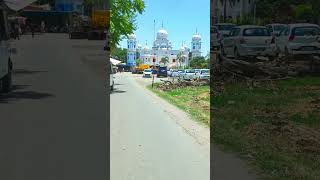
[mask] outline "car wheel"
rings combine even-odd
[[[12,64],[10,60],[8,66],[8,71],[7,75],[4,76],[1,81],[2,81],[2,92],[6,93],[10,92],[10,91],[12,87]]]

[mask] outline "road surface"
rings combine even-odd
[[[23,36],[21,40],[15,42],[18,53],[12,59],[15,67],[14,80],[14,91],[6,95],[0,95],[0,180],[87,180],[91,179],[98,180],[105,180],[107,165],[106,107],[106,94],[104,90],[104,68],[105,57],[101,56],[104,42],[90,42],[86,40],[69,40],[67,35],[51,34],[38,35],[33,39],[29,36]]]
[[[116,81],[115,90],[111,95],[111,180],[131,180],[142,179],[159,180],[164,179],[173,180],[180,179],[189,180],[199,179],[204,180],[209,179],[210,175],[209,169],[211,168],[211,177],[215,180],[232,180],[237,179],[254,180],[258,178],[248,166],[234,154],[226,153],[222,151],[216,146],[211,144],[211,153],[210,150],[210,133],[208,128],[201,126],[190,119],[185,113],[148,91],[144,87],[151,84],[151,79],[141,77],[141,75],[133,75],[129,73],[116,74]],[[212,160],[210,165],[210,155]]]
[[[111,148],[111,167],[110,171],[111,175],[111,180],[172,180],[210,180],[210,152],[208,146],[202,146],[192,137],[183,130],[153,98],[146,93],[146,90],[135,81],[132,75],[125,73],[116,75],[116,80],[115,91],[110,95],[111,109]]]

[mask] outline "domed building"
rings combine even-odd
[[[192,40],[191,44],[192,50],[191,49],[192,54],[192,58],[196,57],[201,56],[201,37],[199,33],[198,33],[196,29],[196,33],[192,36]]]
[[[140,58],[144,64],[155,65],[163,65],[171,67],[175,66],[176,67],[185,67],[189,65],[189,56],[190,50],[184,42],[179,50],[172,50],[172,44],[169,40],[169,35],[167,31],[162,27],[158,31],[156,35],[156,39],[154,40],[152,48],[149,47],[146,40],[145,46],[143,47],[139,44],[135,48],[135,43],[137,42],[136,37],[134,34],[128,36],[128,65],[132,66],[136,66],[136,59]],[[192,45],[196,46],[192,50],[195,56],[201,55],[201,37],[197,32],[192,38]],[[182,56],[183,60],[177,60],[178,56]],[[166,58],[169,60],[165,62],[161,59]]]

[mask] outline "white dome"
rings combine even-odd
[[[144,50],[150,50],[150,48],[146,45],[144,48]]]
[[[128,37],[128,39],[136,39],[136,35],[134,34],[129,34]]]
[[[143,47],[142,46],[141,44],[137,44],[137,46],[139,49]]]
[[[192,36],[192,40],[201,40],[201,36],[199,34],[195,34]]]
[[[168,36],[168,32],[164,29],[163,28],[161,29],[157,32],[157,38],[162,39],[166,39]]]

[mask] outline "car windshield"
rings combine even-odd
[[[274,31],[278,31],[279,32],[286,28],[286,26],[282,25],[275,25],[274,27]]]
[[[320,35],[320,28],[316,27],[297,27],[299,28],[295,28],[293,31],[293,35],[298,36],[315,36]]]
[[[195,70],[186,70],[186,73],[195,73]]]
[[[271,35],[269,30],[266,28],[247,28],[249,29],[245,29],[243,33],[244,36],[269,36]]]
[[[143,70],[146,72],[151,72],[151,69],[146,69],[148,70]]]
[[[236,26],[234,25],[217,25],[218,29],[221,31],[228,31],[232,29],[232,28]]]
[[[201,73],[209,73],[209,70],[201,70]]]

